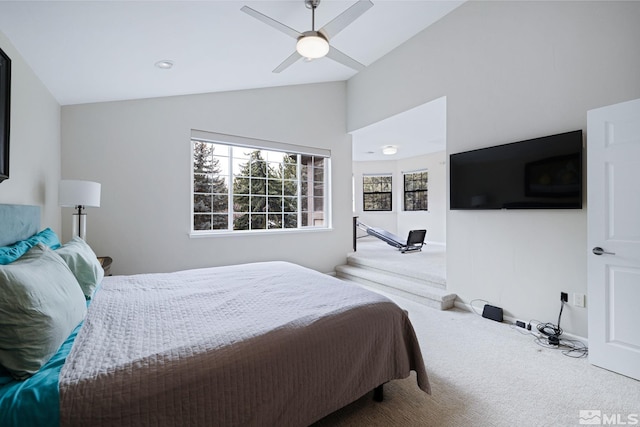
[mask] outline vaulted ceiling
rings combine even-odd
[[[355,75],[356,71],[325,57],[310,61],[300,60],[279,74],[271,72],[295,50],[295,40],[239,10],[246,5],[300,32],[311,30],[311,11],[305,7],[304,0],[262,1],[229,0],[225,1],[0,1],[0,28],[61,105],[235,90],[345,80]],[[331,45],[367,66],[371,64],[460,5],[464,1],[396,0],[372,0],[374,5],[330,41]],[[316,30],[350,7],[356,1],[322,0],[316,11]],[[153,65],[162,60],[173,61],[172,69],[160,69]]]

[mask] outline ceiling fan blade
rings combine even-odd
[[[273,73],[279,73],[281,72],[293,64],[302,57],[301,56],[297,51],[293,51],[295,52],[292,54],[273,70]]]
[[[334,60],[335,61],[340,63],[357,71],[361,71],[361,70],[365,69],[365,66],[352,58],[343,53],[334,47],[330,47],[328,54],[326,56]]]
[[[354,4],[323,27],[318,31],[325,35],[329,39],[331,39],[365,12],[374,5],[370,0],[359,0]]]
[[[295,39],[299,38],[299,37],[303,35],[299,32],[257,11],[247,6],[243,6],[240,10],[253,17]]]

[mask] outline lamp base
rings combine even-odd
[[[82,213],[74,213],[72,217],[73,217],[72,228],[72,237],[79,237],[86,241],[86,214]]]

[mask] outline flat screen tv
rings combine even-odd
[[[575,131],[450,155],[450,209],[582,209],[582,161],[583,143],[582,130]]]

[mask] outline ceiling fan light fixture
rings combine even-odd
[[[329,51],[329,44],[327,40],[317,32],[313,31],[314,32],[308,32],[298,39],[296,46],[297,52],[303,57],[311,59],[317,59],[326,56]]]

